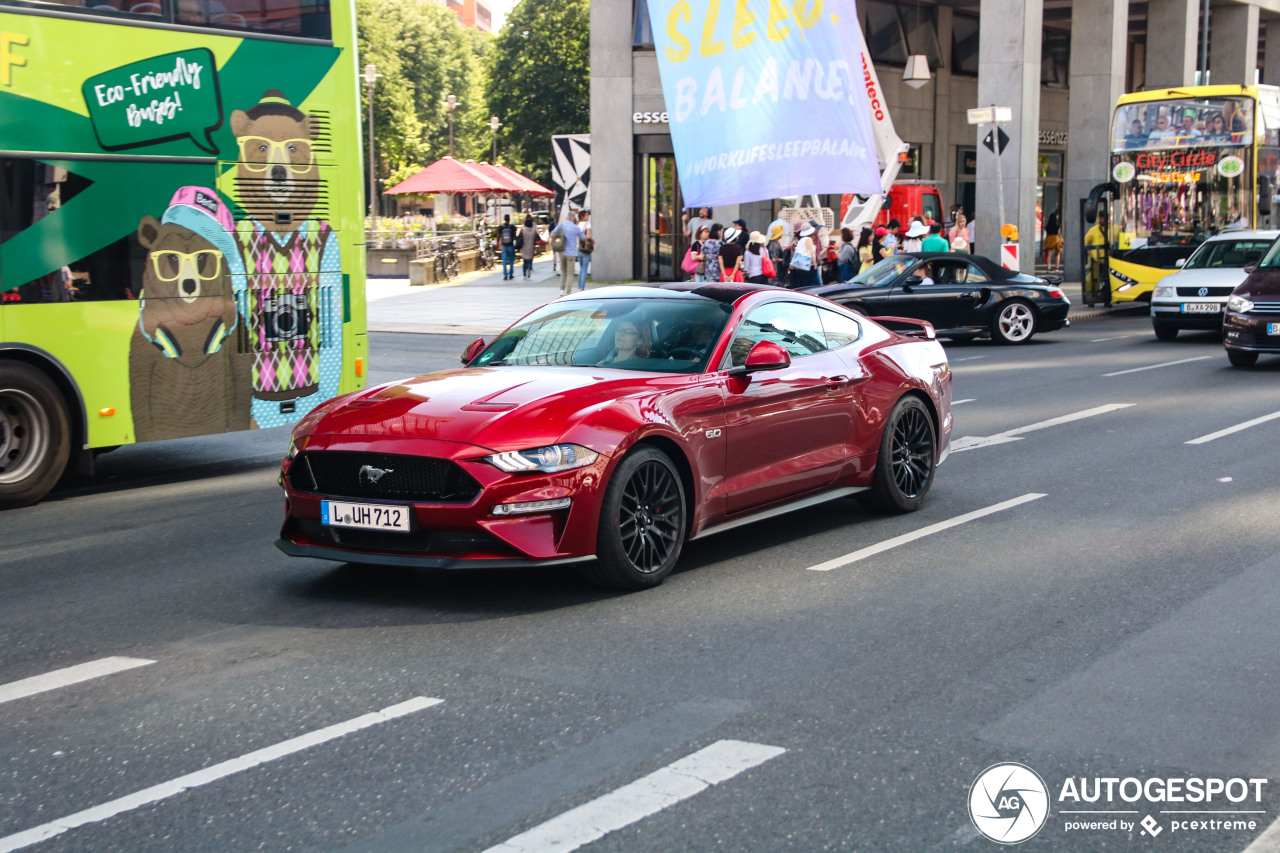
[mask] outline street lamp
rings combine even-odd
[[[496,153],[496,133],[501,124],[497,116],[491,116],[489,123],[493,136],[493,151],[492,162],[496,164],[497,160]]]
[[[375,164],[373,92],[376,81],[381,75],[377,74],[376,66],[372,64],[364,65],[362,77],[366,87],[366,99],[368,106],[369,142],[368,146],[369,176],[369,212],[372,230],[377,231],[377,194]]]
[[[453,122],[454,112],[458,102],[456,97],[452,94],[448,94],[445,99],[448,112],[449,124],[449,156],[454,157],[454,126]]]

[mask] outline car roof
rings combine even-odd
[[[1213,242],[1227,240],[1254,239],[1262,239],[1273,240],[1280,237],[1280,230],[1234,230],[1232,231],[1221,231],[1207,238],[1204,242]]]

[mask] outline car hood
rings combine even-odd
[[[1195,287],[1207,286],[1212,287],[1235,287],[1244,281],[1248,274],[1242,268],[1230,267],[1183,269],[1159,281],[1162,286]]]
[[[670,384],[687,384],[693,377],[585,367],[504,367],[459,369],[429,374],[384,385],[345,398],[337,405],[304,422],[307,434],[325,435],[437,439],[471,444],[494,451],[534,447],[555,443],[592,412]],[[592,446],[606,453],[610,448]]]

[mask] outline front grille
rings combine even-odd
[[[313,451],[301,453],[294,461],[289,472],[290,484],[295,490],[347,498],[442,503],[470,503],[481,491],[481,485],[459,466],[450,460],[428,457],[344,451]]]
[[[1280,302],[1255,302],[1251,313],[1280,313]]]
[[[461,557],[477,553],[498,556],[513,555],[512,550],[495,537],[485,532],[441,531],[418,530],[409,532],[394,532],[345,528],[323,525],[315,520],[299,519],[295,522],[299,531],[316,542],[361,550],[389,553],[407,553],[445,557]]]
[[[1234,288],[1230,287],[1179,287],[1175,289],[1178,297],[1218,297],[1229,296],[1232,292]],[[1206,293],[1199,293],[1203,289]]]

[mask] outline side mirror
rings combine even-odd
[[[482,353],[487,346],[484,338],[478,338],[469,344],[464,350],[461,356],[461,363],[467,365]]]
[[[782,369],[790,366],[791,360],[786,350],[778,344],[772,341],[760,341],[752,346],[743,365],[730,369],[729,374],[734,375],[744,375],[756,372]]]
[[[923,283],[923,278],[917,275],[913,275],[906,278],[903,283],[905,289],[908,287],[920,285]]]
[[[1251,274],[1255,271],[1257,267],[1257,263],[1246,264],[1243,268],[1243,271],[1247,274]]]
[[[1175,259],[1175,267],[1182,268],[1186,263],[1187,259],[1183,258]]]

